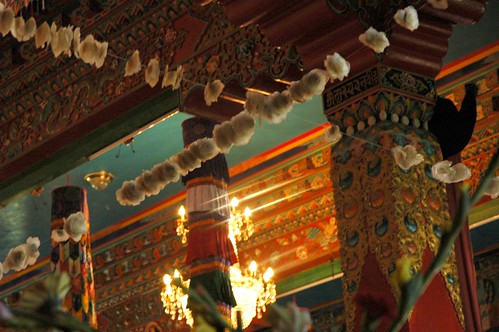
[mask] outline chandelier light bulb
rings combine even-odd
[[[231,200],[230,204],[232,208],[236,208],[239,204],[239,200],[235,197]]]
[[[163,277],[163,281],[165,285],[170,285],[172,281],[172,279],[170,275],[166,274]]]
[[[263,279],[266,283],[270,281],[274,274],[273,270],[270,266],[263,275]]]
[[[178,279],[180,277],[180,273],[178,269],[175,269],[174,273],[173,278]]]
[[[249,271],[253,274],[255,274],[257,270],[257,265],[256,261],[252,261],[249,266]]]
[[[178,211],[179,216],[180,216],[182,221],[186,220],[185,219],[186,211],[184,206],[182,205],[181,205]]]
[[[244,211],[244,215],[247,219],[248,218],[250,217],[252,212],[250,208],[248,207],[246,207]]]

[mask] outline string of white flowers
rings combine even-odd
[[[146,171],[134,181],[126,181],[116,194],[118,201],[124,205],[137,205],[147,196],[155,195],[168,184],[200,166],[202,161],[210,160],[218,153],[227,153],[233,145],[243,145],[248,143],[254,131],[255,118],[262,119],[272,124],[277,124],[285,120],[294,103],[302,103],[323,92],[327,81],[342,80],[350,73],[350,63],[337,53],[327,56],[324,62],[325,70],[315,69],[304,75],[301,80],[293,82],[285,91],[274,92],[269,97],[249,90],[246,95],[245,111],[229,120],[215,126],[212,139],[207,139],[190,145],[196,147],[202,144],[211,153],[202,155],[198,149],[197,154],[186,148],[168,160],[155,166],[151,171]],[[102,67],[107,55],[108,43],[96,41],[90,33],[81,43],[80,28],[75,29],[71,26],[59,28],[53,22],[50,29],[46,21],[36,28],[36,21],[32,18],[25,22],[22,16],[14,17],[13,10],[0,4],[0,32],[4,36],[9,32],[19,41],[27,41],[34,37],[36,48],[42,48],[50,45],[55,56],[62,54],[69,56],[73,53],[75,57],[98,68]],[[371,27],[359,36],[359,42],[381,54],[390,44],[386,34]],[[422,161],[422,156],[417,154],[413,145],[392,148],[392,153],[396,162],[402,169],[406,170]],[[395,22],[408,30],[413,31],[419,27],[417,11],[413,6],[398,10],[394,17]],[[173,90],[178,89],[183,75],[183,69],[181,65],[174,70],[170,71],[167,63],[165,67],[162,88],[171,86]],[[224,88],[224,84],[219,80],[209,81],[204,90],[204,99],[208,106],[217,101]],[[159,82],[160,66],[158,59],[152,58],[146,67],[145,76],[146,83],[153,87]],[[125,77],[139,73],[142,69],[139,50],[135,50],[127,61],[125,68]],[[342,134],[338,127],[329,128],[328,139],[338,141]],[[443,9],[447,8],[447,0],[428,0],[429,4],[436,8]],[[127,60],[118,56],[110,54],[114,58]],[[435,179],[442,179],[437,173]],[[443,170],[441,166],[434,169]],[[463,170],[458,164],[457,169]],[[451,181],[446,176],[445,181]],[[354,139],[360,138],[350,135]]]
[[[38,237],[33,237],[29,236],[25,243],[21,244],[14,248],[10,249],[8,253],[3,262],[4,263],[0,262],[0,280],[4,277],[2,276],[12,270],[17,272],[27,268],[27,267],[35,264],[37,259],[40,255],[39,249],[40,245],[40,241]]]

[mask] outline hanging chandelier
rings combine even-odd
[[[266,306],[276,301],[276,284],[272,281],[273,271],[270,267],[262,274],[258,272],[257,262],[252,261],[247,270],[243,271],[234,266],[230,267],[230,276],[233,293],[237,303],[236,307],[232,308],[231,317],[232,326],[237,326],[237,313],[240,312],[242,320],[242,329],[249,326],[254,317],[261,318],[263,314],[266,310]],[[165,313],[170,316],[172,320],[180,321],[185,320],[189,326],[193,326],[193,319],[191,310],[187,308],[187,302],[188,296],[181,287],[177,286],[179,281],[184,287],[189,288],[190,279],[184,280],[177,269],[173,276],[166,274],[163,276],[164,288],[161,295]]]
[[[251,215],[251,211],[248,206],[244,210],[244,212],[240,212],[237,208],[239,204],[239,200],[235,197],[230,201],[231,211],[229,221],[229,232],[231,237],[235,238],[238,242],[243,240],[245,241],[249,239],[252,235],[254,231],[253,223],[250,217]],[[186,211],[185,206],[181,205],[178,211],[179,218],[177,220],[176,229],[177,235],[181,237],[181,241],[184,245],[187,241],[188,228],[186,226],[187,221],[186,216]]]
[[[241,312],[242,324],[243,329],[249,326],[254,317],[261,318],[263,313],[266,311],[266,305],[276,302],[276,286],[272,279],[273,275],[273,270],[269,267],[263,274],[258,272],[257,262],[253,261],[244,272],[236,266],[230,266],[230,277],[232,288],[237,305],[236,307],[232,308],[231,319],[233,326],[237,326],[237,313]],[[187,307],[187,296],[181,287],[177,286],[179,282],[188,289],[190,280],[184,280],[178,270],[175,270],[174,275],[165,274],[163,280],[165,285],[161,295],[165,312],[174,320],[181,321],[185,319],[186,323],[191,326],[193,325],[193,320],[191,311]],[[236,253],[237,249],[236,242],[248,240],[252,235],[254,231],[253,222],[250,217],[252,211],[246,207],[243,213],[237,209],[239,202],[237,198],[233,198],[230,203],[231,209],[231,214],[229,220],[229,237],[233,243]],[[188,229],[186,226],[187,221],[185,208],[182,205],[178,210],[179,216],[176,229],[177,235],[182,238],[182,244],[187,242]]]

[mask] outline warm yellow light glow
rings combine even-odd
[[[178,211],[178,213],[181,218],[181,220],[184,220],[185,219],[186,211],[184,206],[182,205],[181,205]]]
[[[251,212],[252,213],[250,208],[248,207],[246,207],[244,211],[244,215],[247,219],[248,218],[251,216]]]
[[[235,197],[231,200],[230,205],[234,208],[236,208],[239,204],[239,200]]]
[[[257,265],[256,261],[252,261],[249,266],[249,268],[248,268],[251,273],[256,273],[257,269]]]
[[[233,292],[238,306],[232,308],[232,315],[231,320],[234,327],[237,325],[237,311],[241,312],[242,324],[243,329],[248,327],[254,317],[262,318],[262,313],[266,311],[266,306],[276,301],[276,290],[274,282],[271,280],[273,273],[272,269],[268,268],[263,276],[257,274],[257,263],[253,260],[245,273],[235,266],[230,267],[230,278]],[[165,288],[161,294],[165,312],[170,316],[172,320],[181,320],[185,319],[187,324],[193,326],[193,320],[191,311],[187,307],[187,296],[179,286],[172,284],[172,277],[166,274],[163,278],[165,284]],[[183,281],[179,271],[175,270],[173,278],[178,278],[188,288],[190,280]]]
[[[273,276],[274,274],[273,270],[270,266],[263,275],[263,278],[264,282],[269,282]]]

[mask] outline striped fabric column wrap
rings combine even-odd
[[[214,158],[202,163],[201,167],[186,175],[183,180],[187,187],[186,198],[188,225],[189,231],[188,236],[186,261],[190,274],[190,288],[194,290],[203,287],[217,303],[219,308],[224,316],[230,319],[230,309],[236,305],[230,282],[230,266],[238,261],[233,245],[229,238],[229,224],[230,212],[227,192],[228,172],[227,165],[224,155],[219,154]],[[208,120],[197,118],[191,118],[182,123],[185,147],[199,138],[211,137],[215,123]]]
[[[63,242],[59,242],[51,241],[51,252],[50,259],[52,271],[57,270],[68,273],[71,284],[71,288],[63,302],[65,307],[71,312],[73,316],[84,322],[88,322],[91,327],[97,328],[97,316],[95,310],[95,293],[92,262],[90,236],[89,214],[86,196],[86,192],[83,188],[72,186],[65,186],[53,190],[52,195],[52,216],[51,229],[53,230],[62,228],[64,224],[64,219],[77,212],[83,212],[86,218],[88,232],[84,234],[79,242],[76,242],[71,239]]]

